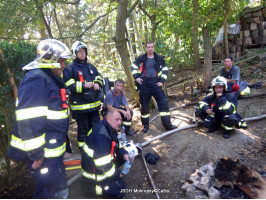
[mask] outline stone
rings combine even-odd
[[[189,199],[193,199],[200,198],[202,197],[203,199],[204,193],[204,192],[195,188],[196,187],[188,187],[186,191],[186,197]]]
[[[198,183],[193,185],[197,188],[203,190],[207,192],[208,192],[208,191],[210,187],[210,181],[208,176],[203,176],[205,177],[202,177],[201,181]]]
[[[182,185],[181,190],[185,191],[189,188],[187,187],[192,187],[190,183],[186,182],[184,182],[186,183]]]
[[[208,190],[208,197],[211,199],[219,199],[220,197],[220,191],[219,191],[216,189],[212,187]]]

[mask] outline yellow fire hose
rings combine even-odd
[[[73,167],[69,167],[65,168],[65,170],[69,170],[80,169],[82,167],[80,166],[77,166]]]

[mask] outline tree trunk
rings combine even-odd
[[[15,101],[17,97],[18,88],[17,90],[16,82],[15,84],[14,78],[9,67],[6,62],[4,56],[2,49],[0,47],[0,52],[1,58],[3,62],[6,67],[7,75],[9,84],[12,90]]]
[[[229,14],[229,0],[224,0],[224,14],[225,12],[224,19],[224,40],[225,48],[224,46],[225,50],[225,57],[228,56],[229,56],[229,51],[228,36],[228,29],[227,18]]]
[[[123,66],[128,82],[130,89],[136,100],[139,105],[138,95],[136,91],[135,90],[134,84],[134,80],[130,69],[131,65],[130,57],[126,43],[125,33],[126,29],[127,10],[128,0],[118,0],[118,11],[116,19],[116,32],[114,40],[115,40],[115,44],[121,59],[121,62]]]
[[[193,52],[195,68],[198,69],[200,69],[201,64],[200,63],[199,50],[198,33],[198,0],[193,0],[193,41],[192,39],[193,43]]]
[[[129,35],[132,47],[133,53],[133,57],[136,59],[137,58],[136,55],[137,54],[136,41],[135,33],[136,29],[134,29],[133,18],[134,10],[129,16],[129,27],[128,32],[129,30]]]
[[[43,20],[41,20],[40,23],[40,35],[42,40],[46,39],[45,26]]]
[[[212,75],[212,48],[211,44],[209,28],[208,27],[204,27],[202,30],[203,32],[204,50],[204,65],[203,72],[204,88],[205,92],[207,90],[211,83]]]

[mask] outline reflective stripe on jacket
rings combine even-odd
[[[112,179],[118,179],[120,175],[120,171],[115,165],[114,161],[114,157],[111,155],[112,141],[115,137],[115,139],[118,145],[119,141],[117,139],[117,133],[113,131],[109,124],[107,122],[105,118],[97,124],[97,125],[93,127],[92,131],[89,132],[87,136],[83,146],[82,165],[82,175],[87,178],[97,181],[106,181]],[[127,152],[122,146],[117,145],[115,153],[123,157]],[[113,138],[112,140],[111,134]]]
[[[69,88],[71,92],[69,99],[70,103],[70,107],[73,112],[86,112],[95,110],[99,109],[100,105],[100,101],[101,91],[100,90],[96,91],[92,88],[85,88],[85,82],[96,83],[98,83],[102,88],[103,81],[102,77],[95,67],[91,64],[86,62],[85,63],[81,63],[76,59],[64,70],[63,74],[63,78],[66,84],[67,88]],[[84,82],[81,82],[80,77],[81,75]]]
[[[164,83],[168,76],[168,68],[162,56],[158,55],[154,52],[155,64],[156,71],[159,78],[158,82],[160,82]],[[147,58],[147,53],[137,58],[137,60],[132,63],[131,68],[132,74],[134,78],[135,79],[136,79],[142,76],[145,70]]]
[[[230,92],[225,92],[221,97],[217,98],[215,94],[216,93],[213,93],[207,96],[199,102],[199,108],[205,112],[206,112],[207,109],[212,109],[214,113],[218,111],[223,111],[225,115],[236,114],[237,106],[237,99],[236,95]],[[212,107],[213,105],[213,109]]]
[[[68,120],[69,113],[69,109],[62,109],[62,103],[60,93],[60,87],[65,84],[62,79],[51,74],[49,69],[35,69],[29,71],[22,80],[18,90],[18,97],[16,105],[16,121],[12,136],[11,135],[10,147],[8,151],[8,156],[13,159],[18,160],[23,160],[27,159],[34,160],[38,160],[44,157],[47,158],[52,158],[62,156],[66,149],[66,145],[65,141],[68,128],[69,118]]]

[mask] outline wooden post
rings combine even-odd
[[[206,91],[210,85],[212,77],[212,48],[210,38],[210,34],[209,29],[208,27],[204,27],[202,30],[203,31],[204,49],[204,63],[203,74],[204,86],[204,90]]]

